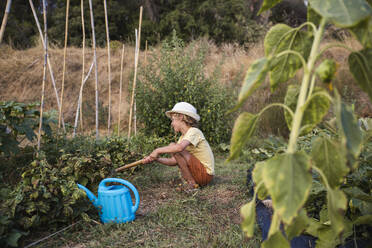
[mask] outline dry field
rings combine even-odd
[[[40,101],[41,92],[43,59],[43,50],[41,45],[25,50],[15,50],[6,46],[0,47],[0,101],[12,100],[22,102],[31,102]],[[209,51],[206,58],[206,75],[211,75],[217,66],[220,65],[220,83],[227,85],[231,84],[238,89],[241,85],[244,74],[251,63],[264,55],[263,42],[258,43],[246,49],[235,44],[224,44],[218,48],[214,43],[204,40],[198,42],[208,42]],[[337,79],[333,82],[347,101],[354,104],[357,112],[364,115],[371,115],[372,109],[366,94],[358,88],[348,70],[347,60],[348,52],[340,48],[335,48],[324,53],[326,57],[335,59],[339,65],[337,75]],[[73,123],[82,75],[82,48],[69,47],[67,51],[65,84],[63,104],[64,117],[66,122]],[[128,87],[133,81],[134,59],[134,46],[125,45],[123,81],[122,119],[124,123],[122,127],[126,129],[130,98]],[[268,103],[282,101],[285,93],[285,85],[276,92],[271,94],[267,82],[246,102],[245,109],[251,112],[256,112]],[[119,92],[120,70],[121,48],[111,49],[112,95],[112,122],[116,123],[119,110]],[[104,108],[108,106],[108,82],[107,49],[98,47],[97,52],[98,70],[99,98]],[[95,85],[94,72],[93,70],[83,90],[83,109],[84,123],[94,125],[94,114]],[[63,49],[50,46],[49,54],[58,91],[61,92],[63,61]],[[49,73],[47,73],[45,107],[46,111],[58,110],[56,99]],[[263,132],[281,134],[274,129],[280,129],[280,126],[271,127],[272,118],[266,117],[262,121]],[[88,70],[93,60],[93,51],[87,48],[85,59],[85,74]],[[354,49],[360,48],[358,42],[350,38],[344,38],[342,42]],[[140,51],[139,66],[145,66],[145,51]],[[159,54],[159,47],[151,47],[146,55]],[[299,82],[301,77],[300,73],[290,82]],[[330,40],[323,43],[324,45],[335,40]]]

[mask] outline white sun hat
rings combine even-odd
[[[186,115],[191,117],[197,121],[201,120],[200,119],[200,117],[197,113],[197,112],[196,108],[192,105],[186,102],[180,102],[175,104],[172,110],[168,111],[165,113],[167,117],[171,118],[171,114],[176,113],[178,113]]]

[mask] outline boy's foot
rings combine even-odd
[[[195,183],[195,184],[184,183],[183,186],[181,183],[176,189],[176,191],[180,192],[191,193],[197,191],[199,189],[199,185]]]

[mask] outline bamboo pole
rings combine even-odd
[[[48,67],[51,79],[55,94],[57,103],[58,110],[60,107],[59,96],[55,81],[55,80],[52,68],[49,57],[48,55]],[[35,9],[33,4],[32,0],[29,0],[29,3],[32,10],[35,21],[37,26],[42,43],[44,48],[45,48],[45,44],[42,31],[40,25]],[[65,125],[63,115],[62,116],[62,123],[64,131],[65,131]]]
[[[106,31],[107,46],[108,62],[108,81],[109,91],[109,95],[108,102],[109,100],[108,109],[108,125],[107,127],[108,131],[108,135],[110,134],[111,120],[111,63],[110,50],[110,46],[109,29],[108,24],[107,5],[106,0],[104,0],[105,21]]]
[[[61,95],[59,112],[58,127],[59,129],[61,125],[61,120],[63,108],[63,104],[64,88],[65,79],[66,61],[67,44],[68,36],[68,24],[69,10],[70,0],[67,0],[66,4],[66,8],[65,27],[65,31],[64,50],[63,65],[62,78]]]
[[[82,75],[81,80],[82,78],[82,83],[80,93],[79,95],[80,99],[80,122],[81,132],[83,132],[83,117],[82,104],[83,94],[82,96],[83,90],[83,84],[85,69],[85,41],[86,37],[85,30],[84,9],[84,0],[81,0],[81,10],[82,28],[83,35],[82,54]]]
[[[95,88],[96,112],[96,120],[95,118],[96,124],[96,140],[98,140],[99,136],[99,132],[98,127],[99,129],[98,116],[98,74],[97,62],[96,47],[96,42],[94,24],[94,18],[93,13],[92,0],[89,0],[90,14],[91,23],[92,33],[92,39],[94,54],[95,75]]]
[[[94,65],[94,61],[93,61],[87,74],[85,78],[84,77],[80,88],[80,92],[78,100],[77,108],[76,111],[75,120],[73,133],[73,137],[77,136],[76,135],[76,130],[78,125],[79,113],[79,109],[80,111],[82,107],[81,102],[82,104],[82,93],[81,93],[86,82],[90,75]]]
[[[133,84],[131,101],[130,110],[129,123],[128,134],[128,138],[130,138],[131,134],[131,133],[132,113],[134,101],[135,92],[136,84],[137,73],[138,59],[135,58],[135,67]],[[135,50],[139,50],[140,46],[140,36],[141,32],[142,14],[143,9],[141,5],[140,9],[139,26],[138,36],[138,40],[136,40],[136,45],[137,49]]]
[[[136,106],[136,92],[134,95],[133,116],[134,130],[134,134],[136,137],[137,132],[136,123],[137,125]],[[139,31],[135,30],[136,44],[135,51],[135,64],[138,64],[139,55],[139,51],[138,46],[139,46],[138,41],[138,32]]]
[[[45,0],[43,0],[43,7],[44,27],[44,43],[45,41],[44,50],[44,55],[43,74],[42,86],[41,95],[40,114],[39,124],[38,137],[38,144],[37,149],[38,147],[38,152],[39,154],[40,147],[41,135],[42,125],[43,113],[44,101],[45,89],[46,73],[46,69],[48,53],[47,38],[47,26],[46,9],[46,5]]]
[[[2,23],[0,30],[0,45],[2,42],[5,31],[5,26],[6,28],[8,18],[10,11],[12,0],[7,0],[7,3],[5,11],[3,18]]]
[[[120,78],[119,95],[119,105],[118,122],[118,128],[117,126],[118,132],[118,137],[120,134],[120,127],[121,115],[122,97],[122,87],[123,75],[123,71],[124,57],[125,47],[123,43],[123,46],[121,56],[121,63]]]
[[[145,44],[145,48],[144,61],[145,69],[147,65],[147,57],[148,43],[146,39]]]

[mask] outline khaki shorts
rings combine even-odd
[[[199,184],[200,186],[204,186],[208,184],[213,179],[213,175],[209,175],[207,172],[205,167],[204,166],[194,155],[190,154],[190,163],[188,163],[188,167],[192,175],[192,176],[198,185]]]

